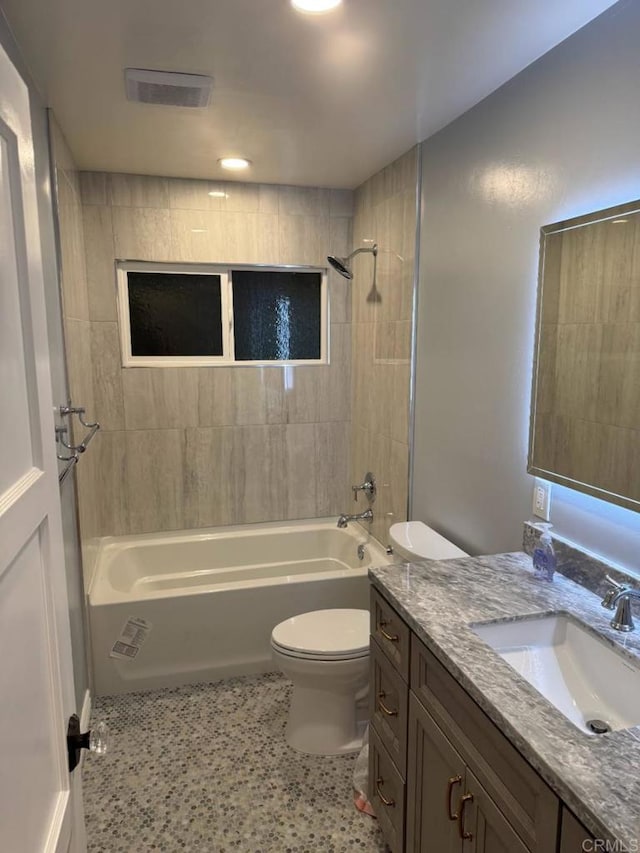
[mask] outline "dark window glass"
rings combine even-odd
[[[252,270],[232,272],[235,342],[235,358],[240,361],[253,360],[302,360],[319,359],[321,355],[321,273]]]
[[[128,276],[129,306],[132,356],[222,356],[221,291],[220,276],[177,273],[130,272]]]

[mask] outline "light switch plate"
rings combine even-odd
[[[550,507],[551,483],[536,478],[534,482],[532,509],[535,516],[549,522],[550,516]]]

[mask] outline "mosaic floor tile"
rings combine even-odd
[[[110,753],[104,757],[87,754],[83,772],[88,848],[89,853],[206,853],[383,853],[386,849],[375,820],[358,812],[353,806],[352,779],[354,756],[320,757],[300,755],[285,744],[284,733],[291,684],[278,673],[193,686],[97,699],[92,719],[106,719],[113,735]]]

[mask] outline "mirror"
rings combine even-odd
[[[534,365],[528,472],[640,512],[640,201],[543,227],[541,233],[536,348]]]

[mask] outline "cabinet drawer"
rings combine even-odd
[[[392,853],[404,853],[405,802],[405,785],[394,764],[373,727],[371,726],[369,748],[369,781],[370,799],[384,838]]]
[[[389,753],[402,777],[406,779],[406,755],[408,704],[408,687],[378,646],[376,640],[372,638],[370,647],[371,663],[370,694],[370,717],[372,725],[375,726],[377,734]]]
[[[536,853],[547,853],[556,848],[560,803],[554,793],[443,666],[418,638],[411,635],[411,689],[426,708],[449,739],[530,850]]]
[[[405,681],[408,681],[409,670],[410,630],[394,610],[378,592],[372,586],[371,591],[371,634]]]

